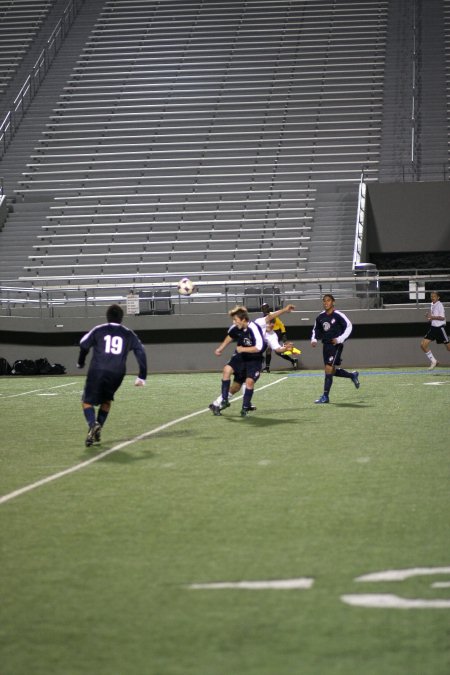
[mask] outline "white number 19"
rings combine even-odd
[[[107,335],[104,337],[105,343],[105,353],[119,354],[122,352],[123,344],[123,339],[119,336],[115,336]]]

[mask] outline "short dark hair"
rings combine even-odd
[[[335,299],[333,295],[329,293],[326,294],[325,293],[322,299],[323,301],[326,298],[330,298],[334,303],[335,301]]]
[[[267,314],[271,313],[272,310],[268,303],[263,303],[260,308],[263,313]]]
[[[108,309],[106,313],[106,318],[109,323],[122,323],[124,313],[122,308],[117,304],[112,304]]]

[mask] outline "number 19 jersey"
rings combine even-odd
[[[145,380],[147,375],[147,366],[145,350],[137,335],[130,329],[120,324],[112,323],[106,323],[97,326],[83,336],[80,342],[80,351],[79,364],[83,365],[88,352],[92,349],[92,357],[88,371],[112,371],[118,374],[125,374],[127,357],[130,351],[134,351],[139,367],[139,377]]]

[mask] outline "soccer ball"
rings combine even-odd
[[[185,277],[183,277],[178,283],[177,289],[179,294],[187,296],[191,295],[194,290],[194,286],[192,282],[189,278]]]

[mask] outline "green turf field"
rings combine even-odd
[[[347,380],[335,379],[330,405],[313,405],[322,390],[322,372],[264,374],[253,401],[259,410],[242,420],[238,400],[218,419],[206,407],[219,392],[220,374],[154,375],[143,389],[133,387],[134,377],[128,376],[118,394],[99,447],[84,448],[86,430],[79,403],[83,377],[0,378],[1,439],[0,512],[1,552],[0,675],[450,675],[450,620],[449,437],[450,369],[362,371],[359,391]]]

